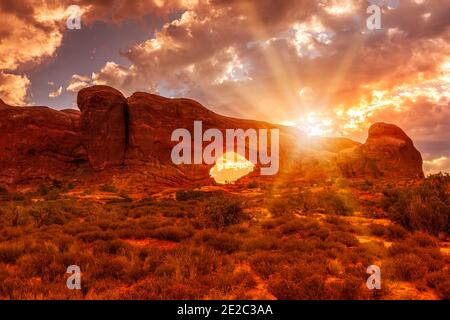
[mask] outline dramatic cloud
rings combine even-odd
[[[27,89],[30,83],[29,79],[25,76],[16,75],[0,72],[0,98],[7,104],[20,106],[25,104],[26,99]]]
[[[90,79],[93,83],[112,84],[129,94],[136,90],[149,90],[167,95],[180,95],[192,97],[219,111],[238,116],[252,117],[297,125],[313,134],[356,134],[366,130],[369,123],[392,113],[403,119],[403,112],[427,112],[422,105],[428,101],[436,110],[448,109],[448,77],[442,76],[442,66],[450,50],[449,29],[450,3],[446,1],[402,1],[400,6],[394,9],[384,7],[382,15],[383,30],[367,31],[365,23],[368,1],[227,1],[198,1],[179,18],[167,24],[154,37],[129,49],[124,55],[133,63],[129,69],[110,62]],[[433,123],[423,123],[418,118],[414,131],[419,131]],[[421,100],[421,105],[415,107],[416,100]],[[439,91],[440,86],[446,89]]]
[[[69,85],[66,89],[66,90],[71,92],[76,93],[80,90],[89,86],[92,85],[92,81],[90,77],[78,75],[76,74],[74,75],[73,75],[70,81]]]
[[[88,25],[100,20],[113,24],[131,18],[153,17],[153,24],[171,19],[146,40],[124,49],[122,54],[129,62],[123,65],[115,59],[105,59],[107,63],[87,74],[74,70],[65,90],[75,93],[81,88],[95,84],[107,84],[116,87],[127,95],[142,90],[169,96],[183,96],[193,98],[222,114],[272,121],[297,126],[312,135],[344,135],[363,140],[370,124],[377,121],[393,122],[401,126],[422,146],[428,145],[426,159],[431,162],[446,155],[448,145],[442,146],[440,152],[436,146],[450,138],[448,131],[450,107],[449,102],[450,2],[446,0],[401,0],[398,6],[383,0],[182,0],[124,1],[114,0],[44,1],[45,5],[37,6],[38,0],[15,1],[5,0],[0,5],[6,22],[0,29],[0,64],[3,69],[14,70],[30,63],[36,63],[52,55],[61,43],[64,33],[65,8],[70,4],[79,5],[83,11],[83,23]],[[375,3],[381,6],[381,30],[368,30],[366,24],[368,6]]]
[[[25,0],[21,1],[11,0],[1,0],[0,5],[0,12],[2,20],[0,27],[0,71],[9,72],[19,70],[26,70],[41,63],[46,59],[52,57],[61,45],[66,27],[66,21],[69,16],[68,6],[75,5],[80,7],[83,24],[90,24],[96,20],[116,22],[131,17],[136,17],[145,15],[164,16],[169,14],[177,6],[190,7],[182,1],[132,1],[106,0],[102,1],[88,0],[63,0],[59,1],[49,0]],[[7,95],[18,95],[18,93],[7,93]],[[7,99],[3,92],[1,97]],[[24,103],[23,99],[16,100]]]

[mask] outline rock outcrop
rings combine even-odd
[[[170,159],[171,151],[176,142],[171,141],[171,133],[178,128],[187,128],[193,136],[193,121],[202,120],[204,130],[215,127],[224,133],[226,129],[261,129],[280,128],[280,173],[302,175],[309,169],[301,161],[311,163],[316,168],[318,159],[323,157],[328,166],[348,177],[359,177],[368,175],[387,178],[419,178],[423,176],[421,155],[415,148],[410,138],[397,126],[380,123],[371,126],[366,144],[362,144],[343,138],[322,138],[308,139],[296,129],[263,122],[227,117],[212,112],[193,100],[185,99],[170,99],[142,92],[135,93],[127,99],[118,91],[108,86],[95,86],[80,90],[77,101],[80,110],[66,110],[58,111],[45,107],[11,107],[0,101],[0,184],[16,184],[39,180],[72,178],[83,179],[88,175],[93,182],[99,177],[116,178],[125,184],[190,185],[210,181],[209,172],[211,165],[174,165]],[[253,174],[258,177],[257,167]]]
[[[368,176],[390,178],[423,178],[422,159],[420,152],[415,147],[412,140],[408,137],[404,131],[395,125],[383,123],[376,123],[370,127],[367,140],[363,145],[341,152],[338,157],[338,165],[344,175],[348,177]]]
[[[75,114],[71,115],[45,107],[13,107],[3,104],[0,108],[0,178],[3,183],[20,183],[25,180],[42,179],[54,179],[73,174],[75,169],[83,164],[86,155],[81,144],[79,129]]]
[[[78,106],[81,111],[80,126],[81,131],[82,143],[86,150],[88,157],[90,163],[94,169],[104,169],[108,167],[123,165],[127,141],[127,102],[124,96],[118,91],[110,87],[104,86],[95,86],[93,87],[85,88],[79,91],[77,101]]]

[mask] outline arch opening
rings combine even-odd
[[[247,175],[254,171],[255,165],[244,157],[237,153],[233,152],[229,152],[224,154],[216,160],[215,164],[210,170],[210,176],[214,179],[216,183],[221,184],[232,184],[240,178]]]

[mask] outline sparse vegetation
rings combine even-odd
[[[445,215],[440,206],[448,204],[444,190],[446,176],[435,176],[416,186],[386,188],[381,202],[373,201],[369,205],[380,212],[376,218],[360,213],[370,201],[358,199],[361,184],[346,180],[310,188],[309,182],[295,188],[291,183],[282,183],[278,190],[261,185],[233,185],[223,191],[180,190],[166,197],[151,197],[135,200],[121,190],[111,189],[109,184],[90,189],[92,195],[99,191],[115,194],[101,203],[88,199],[68,197],[65,182],[42,186],[37,193],[17,193],[13,199],[10,193],[0,201],[0,299],[199,299],[396,299],[396,286],[407,283],[417,289],[417,295],[431,293],[442,299],[449,299],[449,258],[439,250],[445,228],[437,225]],[[383,290],[372,292],[365,287],[366,267],[372,264],[378,264],[383,270]],[[72,264],[79,265],[82,271],[82,291],[72,291],[65,287],[66,267]],[[258,192],[241,195],[240,190],[256,187]],[[364,193],[376,192],[382,188],[374,183]],[[53,189],[58,197],[49,196]],[[420,202],[411,200],[420,195]],[[383,220],[377,220],[384,210]],[[437,208],[438,215],[430,213]]]
[[[195,190],[180,190],[176,192],[176,200],[179,201],[197,200],[201,199],[205,196],[204,192]]]
[[[441,232],[448,232],[450,229],[450,197],[448,193],[448,186],[450,182],[450,175],[439,174],[429,177],[418,186],[398,188],[389,188],[384,191],[384,198],[383,205],[390,218],[404,227],[410,230],[423,230],[435,235],[437,235]]]
[[[240,223],[248,218],[247,214],[243,211],[243,207],[242,203],[239,199],[235,198],[230,198],[222,195],[209,199],[206,205],[205,211],[205,215],[209,223],[212,227],[220,229],[231,225]]]

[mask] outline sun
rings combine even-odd
[[[333,134],[333,125],[334,121],[331,119],[322,115],[317,112],[308,112],[305,116],[301,117],[296,120],[292,121],[285,121],[280,124],[293,127],[296,127],[306,134],[308,136],[329,136]]]

